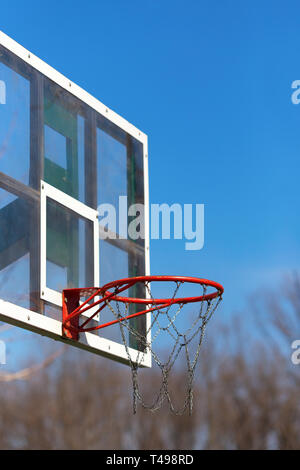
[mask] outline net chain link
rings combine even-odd
[[[170,303],[168,307],[152,312],[152,319],[149,328],[142,334],[134,328],[128,319],[124,319],[128,314],[129,308],[129,304],[125,304],[125,313],[121,314],[119,302],[114,300],[116,307],[116,311],[112,305],[112,301],[106,300],[106,304],[113,314],[116,319],[123,319],[124,320],[118,322],[120,329],[122,339],[132,374],[133,394],[133,413],[137,413],[137,404],[140,403],[142,407],[154,412],[162,407],[165,400],[167,400],[171,411],[176,415],[181,415],[188,409],[191,415],[193,407],[193,387],[195,372],[205,332],[206,326],[222,299],[220,295],[215,299],[200,302],[200,308],[197,317],[184,334],[180,333],[176,326],[175,321],[185,304],[179,304],[177,309],[173,315],[170,314],[171,307],[175,304]],[[148,348],[153,359],[161,371],[162,378],[161,385],[154,400],[151,404],[146,403],[140,391],[138,379],[138,370],[141,366],[143,359],[144,353]],[[169,379],[170,373],[182,349],[184,350],[187,364],[187,386],[183,406],[179,409],[175,407],[171,398],[169,390]],[[167,332],[174,341],[174,344],[166,362],[162,362],[154,348],[155,341],[162,331]],[[139,348],[134,361],[132,359],[132,351],[130,351],[129,340],[126,336],[126,329],[131,336],[136,339]],[[192,360],[189,348],[190,342],[198,336],[196,351]],[[172,296],[171,300],[174,300],[180,287],[183,282],[175,281],[176,287]],[[150,299],[154,300],[148,281],[144,283]],[[167,326],[163,327],[159,320],[163,317],[167,318]],[[202,284],[203,296],[205,296],[208,287]],[[147,339],[151,330],[152,338],[151,343]],[[119,293],[116,287],[114,294],[115,296]],[[157,329],[154,334],[155,327]]]

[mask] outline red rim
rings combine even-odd
[[[63,334],[68,337],[74,339],[78,339],[78,333],[92,331],[107,327],[121,321],[135,317],[176,304],[182,304],[208,301],[222,296],[224,289],[222,285],[210,280],[192,277],[180,276],[136,276],[138,277],[126,278],[108,283],[102,287],[65,289],[63,292]],[[216,290],[211,293],[199,296],[161,299],[125,297],[117,295],[139,282],[164,282],[189,283],[212,287]],[[147,305],[149,307],[144,310],[104,324],[86,328],[91,319],[106,306],[106,301],[115,301],[127,303]],[[79,326],[79,315],[98,305],[100,305],[99,309],[89,318],[85,320],[83,324]],[[90,296],[79,306],[79,298],[85,296]],[[117,289],[116,293],[110,292],[111,289]],[[94,299],[100,295],[102,296],[98,301]],[[72,303],[73,308],[70,308]],[[94,300],[92,304],[90,302]]]
[[[212,293],[199,296],[187,297],[172,299],[169,298],[165,299],[150,299],[146,298],[144,299],[129,297],[124,297],[118,295],[114,296],[115,300],[126,303],[149,304],[164,304],[172,301],[172,303],[187,303],[211,300],[223,294],[224,290],[223,286],[216,282],[201,278],[182,276],[140,276],[113,281],[105,285],[101,288],[101,292],[109,292],[112,288],[119,287],[126,287],[121,290],[126,290],[139,282],[174,282],[199,284],[203,286],[213,287],[217,290]]]

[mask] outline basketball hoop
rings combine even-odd
[[[63,293],[63,317],[62,328],[63,336],[78,341],[80,333],[100,330],[119,323],[123,343],[132,373],[133,387],[133,406],[135,414],[138,401],[145,408],[155,411],[160,408],[166,399],[169,404],[171,411],[177,414],[181,414],[188,408],[192,412],[193,384],[194,375],[206,326],[222,299],[223,289],[222,285],[212,281],[193,277],[177,276],[139,276],[110,282],[102,287],[65,289]],[[156,398],[152,404],[146,404],[139,390],[137,373],[139,368],[143,366],[143,358],[146,351],[151,353],[152,358],[159,367],[162,375],[162,384]],[[182,407],[178,410],[173,405],[168,388],[169,374],[179,354],[183,349],[186,356],[188,379],[186,396]],[[154,348],[156,339],[160,332],[167,332],[174,343],[170,350],[167,361],[162,361],[159,357],[159,352]],[[181,311],[188,304],[200,304],[194,321],[182,332],[180,331],[178,318]],[[158,282],[171,283],[175,284],[173,295],[167,298],[154,298],[151,293],[150,284]],[[136,330],[132,324],[132,320],[152,312],[153,316],[145,327],[144,334]],[[200,296],[177,296],[180,286],[190,284],[201,288]],[[109,308],[113,315],[113,320],[95,325],[90,325],[93,318],[100,313],[105,307]],[[142,285],[146,294],[144,298],[119,295],[126,291],[138,285]],[[135,338],[138,345],[138,350],[133,360],[131,348],[126,333],[126,329],[131,338]],[[189,346],[193,340],[197,341],[193,360],[190,356]],[[89,317],[80,321],[83,315],[92,310]]]

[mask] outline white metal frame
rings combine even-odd
[[[56,320],[18,306],[12,303],[0,299],[0,320],[18,327],[23,328],[65,343],[90,352],[127,364],[128,358],[126,350],[124,346],[113,341],[88,332],[80,334],[80,341],[75,341],[62,337],[62,326],[61,322]],[[131,348],[128,349],[133,362],[136,362],[138,354],[138,362],[144,367],[151,367],[151,357],[149,352],[142,354]]]
[[[98,212],[47,183],[41,180],[41,202],[40,206],[41,236],[40,244],[41,248],[41,252],[40,257],[41,261],[40,268],[41,272],[40,279],[40,298],[62,308],[62,293],[49,288],[47,285],[46,267],[47,263],[46,242],[47,234],[47,198],[48,198],[60,204],[85,219],[90,220],[93,224],[93,243],[94,261],[93,286],[99,287],[99,231]],[[97,315],[93,319],[98,320]]]
[[[148,142],[147,135],[134,126],[66,77],[61,74],[1,31],[0,32],[0,44],[47,77],[85,103],[143,144],[144,154],[144,193],[145,215],[145,274],[150,275],[149,205],[148,160]],[[62,336],[62,326],[61,322],[0,299],[0,320],[38,333],[89,351],[121,362],[128,363],[127,354],[124,346],[91,333],[81,333],[79,341],[68,340]],[[42,298],[56,304],[61,303],[56,292],[46,288],[46,266],[42,266],[41,290]],[[138,353],[144,367],[151,367],[151,354],[149,350],[143,354],[130,348],[130,355],[134,363]],[[57,195],[59,190],[46,185],[46,193],[41,192],[41,205],[46,203],[45,193]],[[89,208],[78,201],[71,198],[76,212],[80,214],[81,208],[86,213],[93,214],[84,210]],[[151,314],[147,313],[146,322],[148,334],[147,341],[151,340],[151,333],[149,329],[151,322]],[[45,234],[45,209],[41,222]],[[45,259],[46,247],[43,245],[41,257]],[[63,193],[65,201],[69,197]],[[62,203],[60,198],[58,202]]]

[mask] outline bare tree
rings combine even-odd
[[[70,349],[55,360],[30,374],[20,374],[0,385],[0,448],[5,449],[252,449],[300,449],[299,366],[294,366],[290,360],[292,340],[299,338],[299,310],[300,300],[299,277],[295,276],[284,280],[283,286],[276,290],[256,293],[245,313],[231,318],[231,324],[225,326],[215,321],[209,326],[207,337],[200,358],[194,390],[194,411],[192,415],[175,416],[169,413],[167,406],[157,413],[151,413],[139,407],[136,415],[132,414],[131,376],[128,367]],[[154,370],[143,370],[140,378],[149,398],[153,397],[161,379]],[[171,384],[179,403],[184,396],[184,369],[177,368]],[[250,334],[253,326],[255,334]]]

